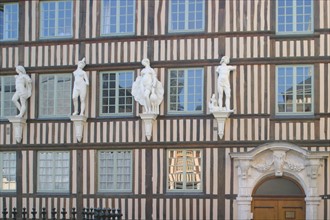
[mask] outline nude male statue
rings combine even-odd
[[[27,75],[24,67],[22,66],[17,66],[15,71],[19,74],[15,76],[15,85],[16,91],[13,96],[12,100],[19,111],[19,114],[15,117],[23,117],[26,111],[26,103],[27,99],[31,96],[32,92],[32,82],[31,78]]]
[[[218,103],[221,110],[223,107],[223,92],[225,93],[226,97],[225,105],[226,111],[232,111],[230,108],[230,104],[231,90],[230,86],[229,77],[230,71],[236,70],[236,67],[227,65],[230,61],[230,58],[226,56],[223,56],[220,62],[220,64],[217,68],[216,71],[218,74],[218,80],[217,84],[218,88]]]

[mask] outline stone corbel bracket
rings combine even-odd
[[[143,113],[139,115],[144,122],[145,134],[148,140],[150,140],[152,135],[153,125],[153,124],[157,117],[159,115],[155,113]]]
[[[8,117],[8,119],[13,125],[14,135],[17,143],[21,143],[22,141],[23,129],[26,123],[26,119],[24,118],[18,117],[12,116],[14,117]]]
[[[70,117],[71,121],[73,121],[74,127],[76,138],[78,142],[81,142],[83,137],[83,133],[84,125],[86,124],[87,118],[86,116],[78,115],[74,115]]]
[[[212,112],[211,112],[217,121],[218,129],[218,134],[221,140],[223,137],[224,133],[225,123],[227,119],[233,112],[234,111],[214,111]]]

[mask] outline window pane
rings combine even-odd
[[[0,40],[17,40],[18,38],[18,16],[19,12],[18,10],[19,8],[18,3],[8,3],[4,4],[0,4]]]
[[[255,195],[268,195],[266,196],[273,195],[279,196],[286,195],[290,195],[294,196],[301,195],[305,195],[299,187],[295,183],[290,180],[282,178],[277,178],[275,179],[270,179],[261,184],[258,188],[255,193]]]
[[[103,0],[102,3],[103,6],[102,9],[101,33],[105,35],[114,34],[133,34],[134,32],[135,9],[135,0]]]
[[[40,87],[39,96],[40,98],[39,103],[40,117],[57,117],[70,115],[71,111],[71,98],[72,76],[69,74],[55,74],[53,75],[41,75],[39,83]]]
[[[309,33],[313,31],[312,29],[313,27],[312,0],[277,0],[277,33]]]
[[[40,15],[41,13],[40,19],[41,37],[47,38],[58,37],[68,37],[72,36],[72,29],[73,9],[73,5],[71,0],[65,1],[49,1],[41,2]]]
[[[171,0],[170,3],[170,26],[169,24],[170,31],[176,32],[185,31],[202,31],[204,28],[204,4],[205,4],[203,0]]]
[[[17,111],[17,110],[13,102],[12,103],[12,98],[16,90],[15,87],[15,80],[14,76],[1,76],[0,79],[0,118],[3,119],[9,116],[11,116],[16,115]]]
[[[14,152],[0,152],[0,176],[2,177],[0,180],[1,185],[0,186],[0,190],[3,191],[15,191],[16,189],[16,153]]]
[[[99,170],[98,174],[99,184],[99,191],[131,191],[132,165],[132,155],[131,151],[99,151],[98,155],[99,157],[98,161],[99,163]]]
[[[169,85],[169,112],[175,113],[184,112],[195,112],[195,113],[203,111],[203,69],[187,69],[185,70],[170,70]]]
[[[104,115],[115,114],[120,114],[131,115],[133,112],[133,98],[131,92],[133,81],[133,71],[128,71],[126,72],[109,72],[101,73],[100,77],[102,86],[100,91],[101,97],[102,102],[101,103],[102,108],[100,108],[100,114]]]
[[[312,106],[313,98],[312,92],[313,84],[312,85],[313,80],[312,67],[310,66],[293,66],[291,67],[277,67],[277,112],[281,114],[290,113],[295,113],[293,112],[304,114],[313,112]]]
[[[38,192],[69,192],[69,185],[70,177],[69,179],[70,171],[69,152],[38,152]]]
[[[168,150],[168,190],[202,190],[202,186],[201,165],[202,165],[201,160],[201,150]]]

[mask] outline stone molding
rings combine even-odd
[[[234,111],[213,111],[211,112],[217,121],[218,130],[218,134],[221,140],[223,138],[225,127],[225,123],[226,121],[233,112]]]
[[[20,117],[12,116],[10,117],[8,117],[8,119],[13,126],[14,135],[16,142],[17,143],[21,143],[23,138],[23,128],[24,128],[26,124],[26,119],[24,117]]]
[[[148,140],[150,140],[152,135],[153,125],[153,124],[156,119],[158,115],[159,114],[153,113],[141,113],[140,116],[144,123],[145,134]]]
[[[70,117],[71,121],[73,121],[75,133],[76,138],[78,142],[81,142],[83,137],[83,130],[87,120],[87,117],[83,115],[73,115],[71,116]]]

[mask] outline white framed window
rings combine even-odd
[[[313,23],[314,23],[313,18],[314,17],[313,10],[313,0],[277,0],[276,3],[277,12],[276,15],[277,24],[276,28],[277,34],[298,34],[313,33],[313,28],[314,30]]]
[[[202,68],[192,68],[190,69],[173,69],[169,70],[169,79],[168,83],[169,87],[168,104],[168,113],[203,113],[203,92],[204,76]]]
[[[169,32],[175,32],[200,31],[204,31],[205,4],[205,0],[170,0],[169,19]]]
[[[167,150],[168,155],[167,168],[168,173],[167,182],[167,191],[202,191],[202,150],[188,149],[186,150]]]
[[[72,37],[73,21],[73,4],[72,0],[63,0],[59,1],[40,1],[40,34],[41,38],[55,38]]]
[[[313,114],[314,110],[314,104],[313,106],[314,98],[313,91],[314,87],[313,66],[311,65],[299,65],[295,66],[276,66],[276,89],[277,87],[276,95],[277,93],[276,102],[276,115],[282,115]]]
[[[0,3],[0,41],[14,40],[18,40],[18,34],[19,14],[19,7],[18,3]]]
[[[72,74],[44,74],[40,75],[39,86],[40,86],[39,95],[39,117],[61,117],[70,115],[71,114],[72,78]]]
[[[101,23],[101,35],[130,35],[134,34],[135,30],[135,0],[102,0]]]
[[[5,192],[16,191],[16,152],[0,152],[0,191]]]
[[[12,101],[12,98],[16,90],[15,87],[15,78],[12,76],[1,76],[0,79],[0,119],[4,119],[9,116],[13,116],[16,115],[17,111],[17,109],[15,105]]]
[[[132,151],[128,150],[122,150],[124,151],[118,150],[114,151],[110,150],[103,151],[98,151],[98,190],[101,192],[109,192],[113,191],[128,192],[132,192]]]
[[[120,71],[118,72],[102,72],[100,75],[100,84],[101,82],[100,91],[100,95],[101,99],[100,104],[100,115],[104,116],[109,115],[133,115],[133,97],[131,92],[133,81],[134,71]]]
[[[70,152],[56,151],[52,152],[48,151],[39,151],[38,154],[38,183],[37,187],[39,192],[69,192],[70,174]]]

